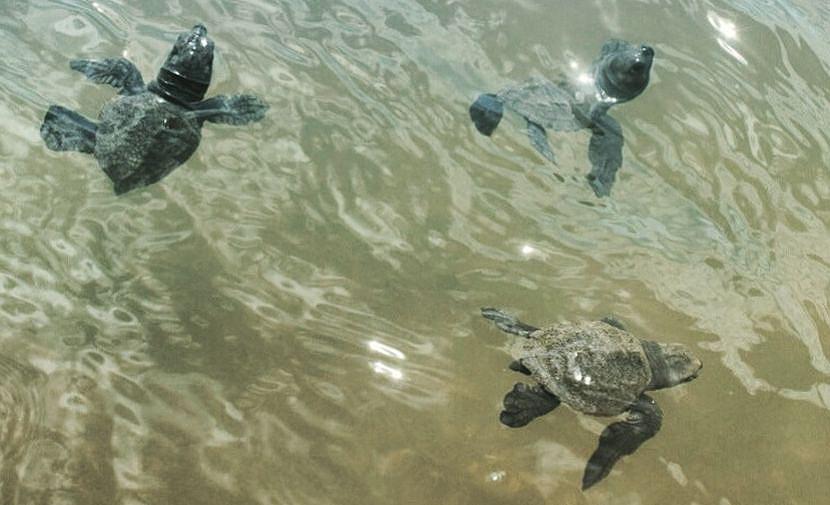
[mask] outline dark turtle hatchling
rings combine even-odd
[[[621,40],[612,39],[605,42],[598,58],[592,65],[592,74],[582,79],[554,83],[542,78],[533,78],[515,87],[508,87],[495,94],[481,94],[469,109],[470,117],[481,134],[490,136],[501,120],[505,106],[525,118],[530,141],[534,148],[548,160],[555,163],[555,157],[549,145],[545,128],[561,131],[575,131],[585,128],[593,131],[589,146],[589,159],[593,167],[588,176],[589,183],[597,196],[609,195],[622,159],[623,134],[619,123],[607,113],[611,106],[631,100],[641,94],[647,86],[655,50],[646,45],[636,46]]]
[[[115,193],[119,194],[157,182],[187,160],[198,147],[201,137],[200,131],[204,121],[239,125],[261,120],[269,106],[253,95],[216,96],[203,101],[211,80],[214,44],[207,36],[207,29],[199,23],[189,32],[180,34],[156,79],[146,86],[138,69],[128,59],[72,60],[69,66],[96,83],[108,84],[118,89],[119,95],[104,106],[96,123],[73,111],[57,105],[50,106],[41,128],[41,135],[50,149],[58,151],[78,151],[94,155],[100,166],[113,182]]]
[[[484,308],[481,315],[491,320],[503,331],[524,337],[513,346],[512,355],[517,360],[510,364],[511,369],[531,376],[537,384],[518,383],[504,398],[500,421],[507,426],[520,427],[564,403],[577,411],[598,416],[613,416],[626,413],[625,419],[608,425],[601,435],[598,447],[589,459],[582,481],[583,489],[587,489],[605,477],[620,457],[631,454],[644,442],[655,435],[661,427],[662,411],[645,392],[674,386],[696,378],[703,364],[683,345],[661,343],[638,339],[625,330],[619,322],[609,317],[601,321],[566,322],[540,329],[523,323],[514,317],[492,308]]]

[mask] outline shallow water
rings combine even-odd
[[[830,495],[830,262],[829,9],[806,0],[556,2],[483,0],[452,2],[412,0],[145,2],[14,1],[0,1],[0,122],[0,339],[0,503],[83,504],[507,504],[820,504]],[[637,335],[688,344],[706,364],[700,378],[684,386],[654,393],[665,415],[662,431],[588,493],[578,489],[582,471],[606,422],[562,408],[518,431],[498,424],[501,397],[519,377],[506,368],[511,339],[479,318],[479,306],[502,306],[532,323],[617,314]],[[265,121],[248,127],[207,125],[197,154],[160,183],[117,198],[92,157],[47,151],[37,131],[48,104],[59,103],[93,117],[113,92],[68,69],[70,58],[127,55],[150,80],[178,34],[199,20],[218,47],[210,95],[243,91],[257,94],[272,105]],[[585,182],[587,133],[550,135],[560,165],[552,167],[529,146],[519,121],[508,117],[491,140],[475,133],[465,110],[475,96],[536,74],[553,75],[571,62],[584,69],[608,37],[648,42],[657,50],[651,85],[641,97],[612,111],[626,134],[623,168],[610,198],[598,200]]]

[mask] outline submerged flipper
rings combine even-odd
[[[481,94],[469,108],[469,115],[477,130],[482,134],[486,136],[490,136],[499,124],[503,115],[503,103],[496,95],[487,93],[488,94]]]
[[[482,308],[481,311],[482,316],[494,322],[498,328],[505,332],[525,337],[529,337],[534,332],[538,330],[538,328],[524,323],[520,321],[515,317],[494,308]]]
[[[503,399],[503,409],[500,415],[500,421],[507,426],[514,428],[523,427],[534,419],[550,412],[560,404],[560,400],[554,395],[548,392],[541,385],[529,385],[522,383],[517,383],[509,393]]]
[[[527,119],[527,132],[532,146],[544,157],[553,163],[556,163],[554,154],[550,147],[545,129],[540,125]]]
[[[254,95],[234,95],[230,96],[220,95],[198,103],[193,108],[193,115],[203,121],[235,125],[242,125],[261,120],[270,106]]]
[[[57,151],[78,151],[90,154],[94,153],[97,127],[95,123],[78,113],[57,105],[51,105],[47,112],[40,130],[41,136],[44,140],[48,148]]]
[[[93,60],[83,59],[73,60],[69,63],[71,68],[84,74],[88,79],[100,84],[108,84],[118,89],[120,95],[132,95],[140,93],[145,90],[143,79],[139,71],[132,62],[124,58]]]
[[[643,443],[652,437],[659,431],[662,421],[662,412],[655,402],[644,393],[630,409],[625,420],[613,423],[605,428],[601,435],[598,447],[589,460],[583,477],[582,488],[587,489],[607,476],[616,462],[623,456],[632,454]]]
[[[592,169],[587,177],[591,186],[598,197],[608,196],[615,180],[615,176],[622,163],[623,134],[619,123],[613,118],[605,114],[596,119],[591,127],[593,133],[589,145],[589,159],[592,165]]]

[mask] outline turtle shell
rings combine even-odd
[[[499,92],[498,96],[506,106],[527,119],[543,127],[558,131],[576,131],[585,127],[575,115],[574,108],[578,105],[572,93],[563,85],[557,85],[545,79],[533,77],[523,83],[514,87],[509,87]]]
[[[99,116],[100,121],[96,134],[95,156],[104,172],[113,180],[117,194],[156,182],[190,157],[199,145],[201,137],[200,131],[201,125],[189,109],[167,101],[150,92],[144,92],[134,95],[117,97],[105,105]]]
[[[652,380],[651,369],[640,340],[629,333],[599,321],[573,323],[567,322],[538,330],[528,338],[519,339],[513,348],[513,355],[531,372],[534,379],[565,403],[578,411],[595,415],[616,415],[628,409],[634,403]]]

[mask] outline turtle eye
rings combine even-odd
[[[181,129],[185,126],[183,121],[180,118],[174,117],[164,119],[163,124],[164,128],[169,129]]]
[[[641,73],[645,68],[645,63],[638,61],[631,65],[630,72],[633,73]]]

